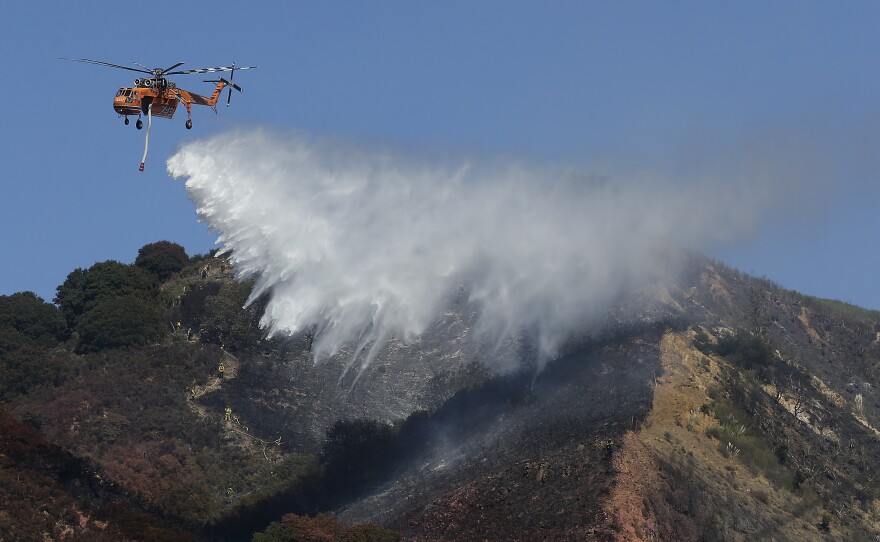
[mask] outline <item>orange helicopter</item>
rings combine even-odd
[[[124,124],[129,125],[129,116],[137,115],[136,128],[139,130],[143,128],[142,114],[147,115],[148,121],[144,154],[138,170],[143,171],[148,149],[152,115],[164,118],[172,118],[179,103],[183,103],[187,111],[186,129],[192,129],[191,105],[204,105],[212,107],[216,114],[216,104],[224,88],[229,87],[227,99],[227,108],[230,104],[232,88],[242,93],[242,88],[232,82],[236,70],[254,69],[258,66],[237,67],[234,63],[230,66],[172,71],[185,63],[181,62],[164,69],[157,68],[151,69],[136,62],[137,68],[119,65],[101,61],[82,58],[78,59],[63,58],[66,60],[100,65],[148,74],[151,77],[135,78],[133,87],[125,87],[118,89],[112,105],[119,116],[124,116]],[[209,73],[230,71],[230,80],[220,78],[204,82],[218,83],[210,97],[203,96],[177,87],[175,83],[164,77],[169,75]]]

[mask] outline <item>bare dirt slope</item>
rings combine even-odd
[[[701,540],[709,535],[718,540],[804,540],[843,539],[843,533],[830,526],[825,532],[818,527],[821,512],[810,494],[804,495],[778,487],[759,471],[755,472],[738,460],[738,454],[726,453],[728,445],[706,435],[706,430],[720,424],[703,406],[711,403],[709,391],[724,385],[719,363],[692,346],[689,334],[669,333],[661,342],[663,376],[657,379],[652,409],[642,427],[626,435],[614,460],[617,479],[606,509],[619,529],[614,540],[627,541],[654,540]]]

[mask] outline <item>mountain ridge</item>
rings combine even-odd
[[[504,343],[500,349],[467,339],[477,309],[462,290],[426,334],[409,344],[391,340],[364,370],[349,370],[348,351],[316,366],[310,361],[310,334],[267,340],[258,329],[261,301],[241,310],[250,288],[234,281],[231,268],[222,258],[190,257],[161,284],[156,299],[167,325],[159,343],[75,354],[76,334],[43,350],[18,336],[0,343],[0,363],[28,360],[58,374],[6,397],[9,412],[39,429],[41,437],[93,465],[96,473],[119,490],[121,504],[162,518],[193,539],[247,540],[272,523],[273,533],[283,533],[281,514],[332,513],[339,525],[380,524],[409,540],[653,540],[749,539],[870,540],[880,531],[880,490],[871,470],[880,460],[877,428],[880,409],[880,324],[874,312],[805,296],[693,254],[676,254],[682,271],[676,282],[652,284],[621,298],[602,322],[572,338],[560,356],[538,371],[528,335]],[[349,455],[349,448],[367,450],[380,450],[371,462]]]

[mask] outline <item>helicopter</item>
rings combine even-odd
[[[142,115],[146,115],[148,124],[143,158],[138,171],[143,171],[147,154],[152,116],[171,119],[175,112],[179,103],[183,103],[187,111],[186,129],[192,129],[191,109],[192,105],[205,105],[213,108],[216,114],[216,105],[223,89],[229,87],[226,106],[230,106],[232,89],[242,92],[242,88],[232,82],[235,71],[254,69],[259,66],[236,66],[234,62],[229,66],[173,71],[185,63],[179,62],[167,68],[150,68],[134,61],[135,67],[125,66],[102,61],[83,58],[61,58],[65,60],[100,65],[147,74],[149,77],[135,78],[133,87],[123,87],[118,90],[113,101],[113,107],[119,116],[124,116],[124,125],[130,125],[129,116],[138,116],[135,126],[139,130],[143,128]],[[165,77],[169,75],[196,74],[215,72],[230,72],[229,80],[222,78],[203,81],[217,84],[211,96],[209,97],[178,88],[174,82]]]

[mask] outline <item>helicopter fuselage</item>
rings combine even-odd
[[[179,100],[176,90],[162,90],[154,88],[136,87],[132,88],[120,88],[114,98],[113,105],[115,111],[120,115],[126,116],[146,113],[147,108],[152,102],[152,115],[168,119],[172,118],[178,104]]]
[[[219,81],[210,98],[178,88],[173,82],[162,79],[135,79],[136,87],[121,87],[117,92],[113,102],[114,110],[121,116],[133,116],[147,113],[148,108],[152,103],[152,115],[168,119],[172,118],[179,103],[183,102],[189,114],[191,105],[206,105],[212,107],[216,105],[221,91],[228,83],[224,80]]]

